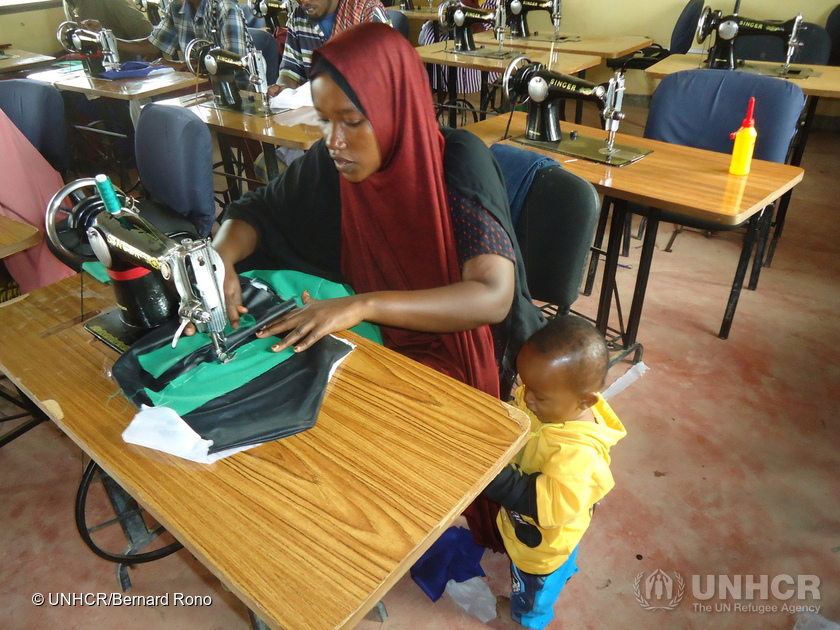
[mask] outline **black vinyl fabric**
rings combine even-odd
[[[296,434],[315,425],[332,366],[351,351],[351,346],[329,335],[304,352],[297,353],[232,392],[209,400],[201,406],[183,416],[183,420],[204,439],[211,440],[210,454],[233,448],[263,443]],[[136,406],[153,404],[145,390],[160,391],[168,382],[203,362],[216,360],[212,345],[207,345],[187,356],[156,379],[140,366],[139,357],[170,343],[179,323],[175,319],[154,330],[137,342],[117,360],[111,372],[125,394]],[[262,323],[274,319],[295,307],[294,300],[283,300],[264,284],[241,277],[244,302],[257,320],[257,325],[239,329],[228,336],[228,349],[233,350],[253,340]]]

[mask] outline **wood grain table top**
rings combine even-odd
[[[840,97],[840,66],[823,66],[811,64],[791,64],[791,69],[809,68],[820,74],[802,78],[794,77],[784,78],[799,86],[807,96],[834,98]],[[648,76],[659,79],[679,71],[702,68],[706,58],[705,54],[692,53],[680,55],[670,55],[652,66],[645,71]],[[775,68],[782,67],[781,63],[753,61],[746,62],[757,67]]]
[[[121,435],[136,411],[109,376],[116,354],[81,327],[80,316],[113,307],[112,288],[85,276],[83,303],[80,299],[80,279],[77,275],[0,306],[0,369],[85,451],[271,627],[301,630],[354,627],[499,471],[527,439],[529,424],[524,414],[487,395],[348,332],[357,345],[330,381],[315,428],[229,457],[207,466],[122,442]]]
[[[461,54],[446,50],[447,46],[452,47],[452,42],[440,42],[415,48],[423,62],[492,72],[503,72],[508,66],[514,57],[499,59],[469,54]],[[597,56],[545,51],[536,51],[530,55],[532,62],[543,63],[553,70],[564,74],[574,74],[596,66],[600,64],[601,58]],[[492,45],[487,45],[488,52],[492,52],[497,49]]]
[[[590,181],[601,194],[728,225],[738,225],[789,190],[804,178],[804,170],[798,167],[753,159],[750,175],[738,176],[728,174],[731,155],[651,140],[619,133],[615,143],[653,150],[651,154],[635,162],[622,167],[611,166],[535,148],[508,140],[504,143],[553,157],[567,169]],[[503,139],[509,116],[503,115],[463,127],[476,134],[489,146]],[[563,121],[560,128],[565,135],[574,130],[582,136],[606,138],[608,132]],[[526,120],[525,112],[514,112],[508,137],[524,135]]]
[[[613,59],[629,54],[646,47],[652,43],[651,39],[639,36],[605,36],[583,35],[577,36],[577,41],[571,40],[554,42],[533,37],[521,37],[513,38],[506,34],[504,42],[504,49],[520,49],[540,51],[555,50],[566,53],[589,55],[595,55],[602,58]],[[486,31],[474,35],[475,43],[490,46],[497,45],[494,32]],[[572,34],[560,33],[568,36]]]
[[[208,85],[208,81],[188,72],[174,72],[137,78],[110,80],[90,77],[80,70],[68,72],[61,70],[50,70],[31,74],[26,78],[52,83],[57,89],[86,94],[90,97],[101,97],[127,101],[151,98],[176,91],[189,89],[202,90]]]
[[[28,69],[55,61],[54,57],[47,55],[29,52],[19,49],[10,47],[0,50],[3,56],[0,60],[0,74],[10,73]]]
[[[0,259],[4,258],[20,251],[24,250],[37,244],[42,240],[43,236],[38,229],[25,223],[0,214]]]
[[[194,95],[158,101],[159,104],[184,106],[206,123],[211,130],[229,135],[251,139],[262,142],[294,149],[307,150],[323,135],[319,125],[299,122],[300,120],[315,121],[315,116],[305,114],[313,111],[311,107],[285,111],[265,117],[220,108],[212,105],[212,92],[207,91]]]

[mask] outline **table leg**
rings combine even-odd
[[[489,73],[486,71],[481,71],[480,76],[481,79],[480,92],[479,120],[482,121],[486,119],[486,114],[489,109],[489,88],[488,83]]]
[[[744,238],[744,243],[733,283],[718,338],[727,339],[729,334],[747,269],[757,241],[759,229],[764,215],[768,210],[766,208],[750,218],[747,232]]]
[[[627,328],[624,338],[625,348],[629,349],[635,345],[651,267],[652,260],[655,249],[660,213],[659,209],[651,208],[645,228],[645,234],[641,251],[634,291],[633,299],[628,317]]]
[[[270,181],[279,176],[279,169],[277,157],[275,151],[275,146],[264,141],[262,144],[266,173],[267,181]]]
[[[447,66],[448,84],[448,104],[450,108],[448,119],[448,123],[451,128],[457,128],[457,116],[458,112],[457,107],[457,97],[458,93],[457,88],[457,68],[454,66]]]
[[[233,154],[230,144],[225,134],[221,133],[216,134],[227,182],[228,202],[237,200],[241,195],[241,189],[236,174],[235,160]]]
[[[606,335],[608,329],[612,298],[615,285],[617,266],[623,232],[624,220],[627,210],[627,204],[626,200],[614,199],[612,206],[612,214],[604,265],[603,279],[596,320],[596,326],[602,334]]]

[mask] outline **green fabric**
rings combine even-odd
[[[160,392],[145,390],[155,406],[168,406],[182,416],[199,407],[209,400],[231,392],[295,354],[291,348],[278,353],[271,351],[271,346],[277,342],[277,336],[264,339],[256,338],[238,349],[234,360],[226,364],[215,362],[204,363],[174,379]],[[353,294],[349,287],[295,271],[251,271],[241,275],[267,283],[284,299],[294,298],[300,305],[300,294],[307,289],[314,299],[345,297]],[[190,337],[181,337],[175,349],[168,344],[138,358],[141,367],[157,378],[184,357],[209,343],[207,335],[198,334]],[[364,337],[381,344],[382,340],[378,326],[366,322],[351,329]],[[255,318],[246,313],[240,320],[243,327],[253,326]],[[231,333],[233,329],[228,326],[227,333]]]
[[[108,274],[107,270],[101,262],[94,261],[92,262],[84,262],[82,265],[82,269],[101,282],[106,283],[110,283],[111,279]]]

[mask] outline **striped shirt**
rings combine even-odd
[[[335,17],[339,13],[344,2],[351,2],[355,0],[340,0],[339,5],[335,13],[330,16],[326,16],[319,22],[311,20],[299,5],[290,16],[287,23],[288,33],[281,62],[279,75],[300,84],[308,82],[313,51],[325,43],[331,35],[335,22]],[[362,21],[377,21],[390,23],[382,6],[379,5],[372,10],[371,14],[363,17]],[[325,27],[329,33],[325,33]]]
[[[205,39],[224,49],[241,56],[245,56],[253,45],[246,24],[244,16],[238,4],[233,0],[202,0],[195,12],[189,1],[171,1],[158,24],[154,28],[148,40],[163,52],[171,56],[179,50],[183,53],[190,41],[197,38]]]

